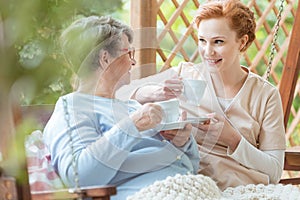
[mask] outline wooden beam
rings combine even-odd
[[[134,31],[134,40],[133,44],[136,49],[136,53],[135,58],[137,62],[135,66],[133,67],[132,72],[132,79],[136,79],[144,77],[151,75],[156,74],[156,51],[157,47],[156,36],[156,20],[158,8],[157,7],[157,0],[131,0],[131,11],[130,9],[131,17],[131,25]]]
[[[282,100],[283,109],[284,113],[284,122],[286,127],[288,122],[291,107],[293,100],[294,94],[299,72],[300,66],[300,2],[299,0],[296,16],[293,27],[287,55],[286,62],[283,71],[281,81],[279,88]]]

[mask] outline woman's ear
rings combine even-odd
[[[99,57],[99,63],[102,68],[105,69],[109,63],[109,53],[107,51],[103,50],[101,52],[100,50]]]
[[[241,40],[241,44],[239,50],[240,48],[240,52],[242,52],[246,50],[247,49],[245,49],[249,38],[248,35],[245,34],[245,35],[241,37],[240,42]]]

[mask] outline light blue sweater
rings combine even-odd
[[[196,142],[192,136],[187,144],[181,148],[177,148],[172,144],[164,139],[157,131],[152,129],[147,131],[139,132],[129,117],[130,113],[137,109],[141,105],[135,101],[123,102],[116,99],[111,99],[79,93],[71,93],[59,99],[56,104],[54,112],[44,130],[44,140],[50,151],[52,164],[58,172],[64,183],[69,187],[74,186],[74,173],[72,165],[72,157],[68,127],[65,119],[66,113],[62,98],[67,100],[68,113],[70,117],[70,124],[74,149],[74,155],[77,162],[78,168],[80,186],[105,185],[109,184],[117,186],[117,196],[112,197],[112,199],[126,199],[127,196],[156,181],[164,179],[168,176],[173,176],[177,174],[197,173],[200,160]]]

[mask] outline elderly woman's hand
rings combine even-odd
[[[160,134],[165,138],[168,140],[172,141],[172,142],[175,146],[180,147],[186,144],[186,143],[189,139],[191,132],[192,129],[192,125],[191,124],[187,124],[182,130],[177,129],[173,130],[169,130],[161,131]],[[183,121],[186,120],[187,116],[187,112],[186,111],[182,111],[179,121]]]
[[[180,130],[176,129],[177,130],[170,130],[162,131],[159,133],[167,139],[171,141],[175,146],[180,147],[184,146],[189,140],[192,129],[192,125],[191,124],[187,124],[184,128],[185,129]]]
[[[146,103],[148,104],[144,104],[140,109],[135,112],[130,116],[138,130],[141,131],[147,130],[153,128],[162,121],[163,112],[160,106],[152,103]]]

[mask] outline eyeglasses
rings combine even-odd
[[[134,60],[135,52],[135,48],[134,47],[131,47],[127,48],[121,49],[121,51],[126,51],[128,54],[130,59],[133,60]]]

